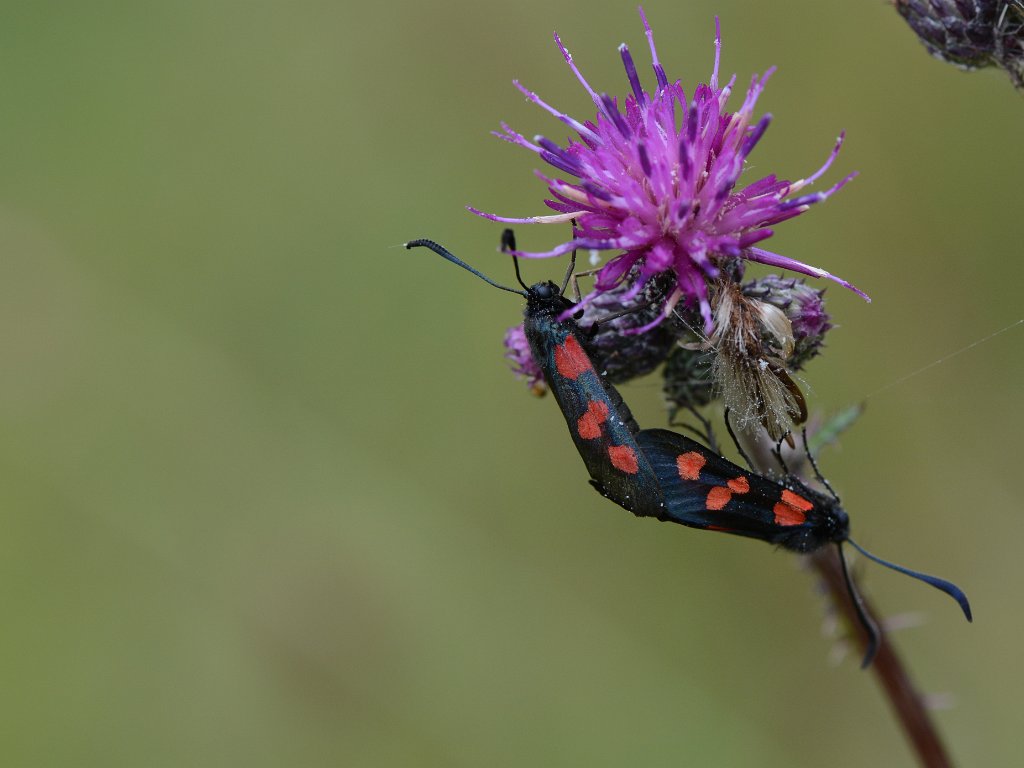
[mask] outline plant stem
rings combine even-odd
[[[862,593],[863,608],[879,629],[879,649],[871,667],[921,765],[925,768],[952,768],[953,763],[932,719],[895,648],[889,641],[877,613]],[[807,557],[827,588],[832,602],[841,612],[857,638],[857,645],[863,653],[867,648],[868,636],[859,618],[846,585],[837,549],[833,546],[825,546]],[[750,435],[744,433],[747,451],[756,467],[764,474],[769,474],[775,463],[767,448],[767,441],[753,441]],[[791,470],[800,473],[806,463],[806,453],[797,452],[786,460]]]
[[[900,657],[886,636],[881,623],[866,597],[862,596],[865,609],[880,629],[880,649],[871,667],[921,764],[926,768],[951,768],[953,764],[938,732]],[[833,603],[841,610],[847,623],[855,631],[859,648],[866,649],[867,635],[859,620],[845,583],[837,551],[834,547],[826,547],[809,556],[809,560],[826,585]]]

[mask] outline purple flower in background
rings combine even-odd
[[[867,298],[859,289],[823,270],[755,246],[773,234],[772,226],[797,216],[841,188],[855,173],[822,192],[796,195],[827,171],[842,144],[842,134],[822,168],[807,178],[792,182],[770,175],[737,189],[745,161],[770,123],[770,114],[754,122],[754,106],[772,70],[760,78],[754,77],[738,113],[724,110],[736,77],[720,88],[718,84],[720,33],[716,19],[715,62],[709,84],[699,84],[688,98],[679,81],[670,83],[658,59],[650,27],[641,9],[657,85],[652,93],[644,92],[627,46],[619,48],[631,90],[621,106],[615,98],[595,91],[582,75],[556,33],[555,40],[569,66],[593,100],[598,110],[596,120],[582,123],[546,104],[538,95],[515,83],[528,99],[559,119],[578,134],[564,148],[543,136],[530,141],[506,125],[496,136],[535,152],[551,166],[577,179],[574,183],[541,175],[553,199],[544,201],[556,214],[515,219],[469,209],[490,220],[512,223],[575,223],[572,239],[547,252],[517,252],[522,257],[551,257],[580,249],[620,251],[597,272],[594,291],[584,298],[584,304],[629,282],[622,299],[627,304],[657,275],[670,274],[673,278],[654,320],[630,332],[642,333],[659,324],[678,305],[699,310],[708,333],[713,324],[707,282],[718,277],[727,263],[743,259],[833,280]]]
[[[532,355],[529,345],[525,335],[524,324],[520,324],[507,329],[504,339],[504,344],[506,348],[505,358],[509,361],[514,373],[523,378],[535,395],[540,396],[546,394],[547,388],[542,371]]]

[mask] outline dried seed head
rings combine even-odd
[[[714,328],[707,345],[714,350],[712,376],[724,402],[734,412],[740,429],[751,429],[760,423],[774,440],[782,439],[807,418],[806,407],[802,393],[787,371],[786,362],[794,347],[792,324],[783,311],[771,304],[746,296],[737,284],[721,282],[715,285],[712,300],[714,315]]]

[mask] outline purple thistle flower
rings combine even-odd
[[[509,361],[513,371],[517,376],[524,378],[527,384],[535,395],[540,396],[546,394],[547,388],[542,371],[533,356],[525,335],[524,324],[520,324],[507,329],[504,339],[504,344],[506,348],[505,356]]]
[[[654,320],[630,332],[640,334],[659,324],[678,305],[699,309],[707,333],[713,324],[707,286],[729,262],[744,259],[813,276],[829,278],[869,299],[851,284],[818,268],[754,246],[773,234],[772,226],[801,214],[833,194],[856,174],[851,174],[827,190],[794,196],[819,178],[832,163],[842,143],[842,134],[822,168],[807,178],[792,182],[769,175],[737,190],[744,163],[770,123],[770,114],[754,122],[754,106],[772,71],[753,79],[738,113],[724,111],[736,77],[720,88],[718,82],[720,31],[716,18],[715,63],[709,84],[699,84],[688,99],[679,81],[670,83],[658,59],[651,30],[641,9],[657,84],[653,92],[644,92],[627,46],[619,48],[632,93],[626,96],[623,111],[613,97],[595,92],[582,75],[556,33],[555,40],[566,61],[597,107],[596,120],[582,123],[546,104],[537,94],[514,82],[526,98],[555,116],[579,135],[563,147],[540,135],[531,142],[505,124],[496,136],[537,153],[546,163],[579,180],[574,183],[541,175],[553,199],[544,201],[556,214],[522,218],[503,217],[469,208],[472,212],[495,221],[513,223],[554,223],[575,221],[572,239],[547,252],[516,252],[519,256],[537,258],[557,256],[578,249],[622,251],[597,272],[594,291],[584,298],[585,303],[628,282],[631,288],[621,296],[627,303],[656,275],[670,273],[674,279]]]

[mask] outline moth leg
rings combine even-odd
[[[816,479],[825,487],[836,502],[840,504],[840,499],[828,481],[821,472],[818,466],[815,458],[811,452],[808,445],[806,427],[803,427],[802,434],[805,454],[813,469]]]
[[[740,455],[751,471],[756,473],[757,471],[749,457],[742,447],[732,427],[730,417],[731,409],[727,406],[724,411],[724,419],[727,430],[737,449]]]
[[[571,277],[571,281],[573,289],[573,300],[577,303],[581,300],[581,294],[578,283],[579,278],[592,276],[601,270],[595,268],[595,269],[587,270],[580,272],[573,273]]]
[[[778,440],[772,450],[772,455],[774,456],[780,467],[784,476],[787,476],[791,474],[789,469],[782,455],[781,447],[785,437]]]

